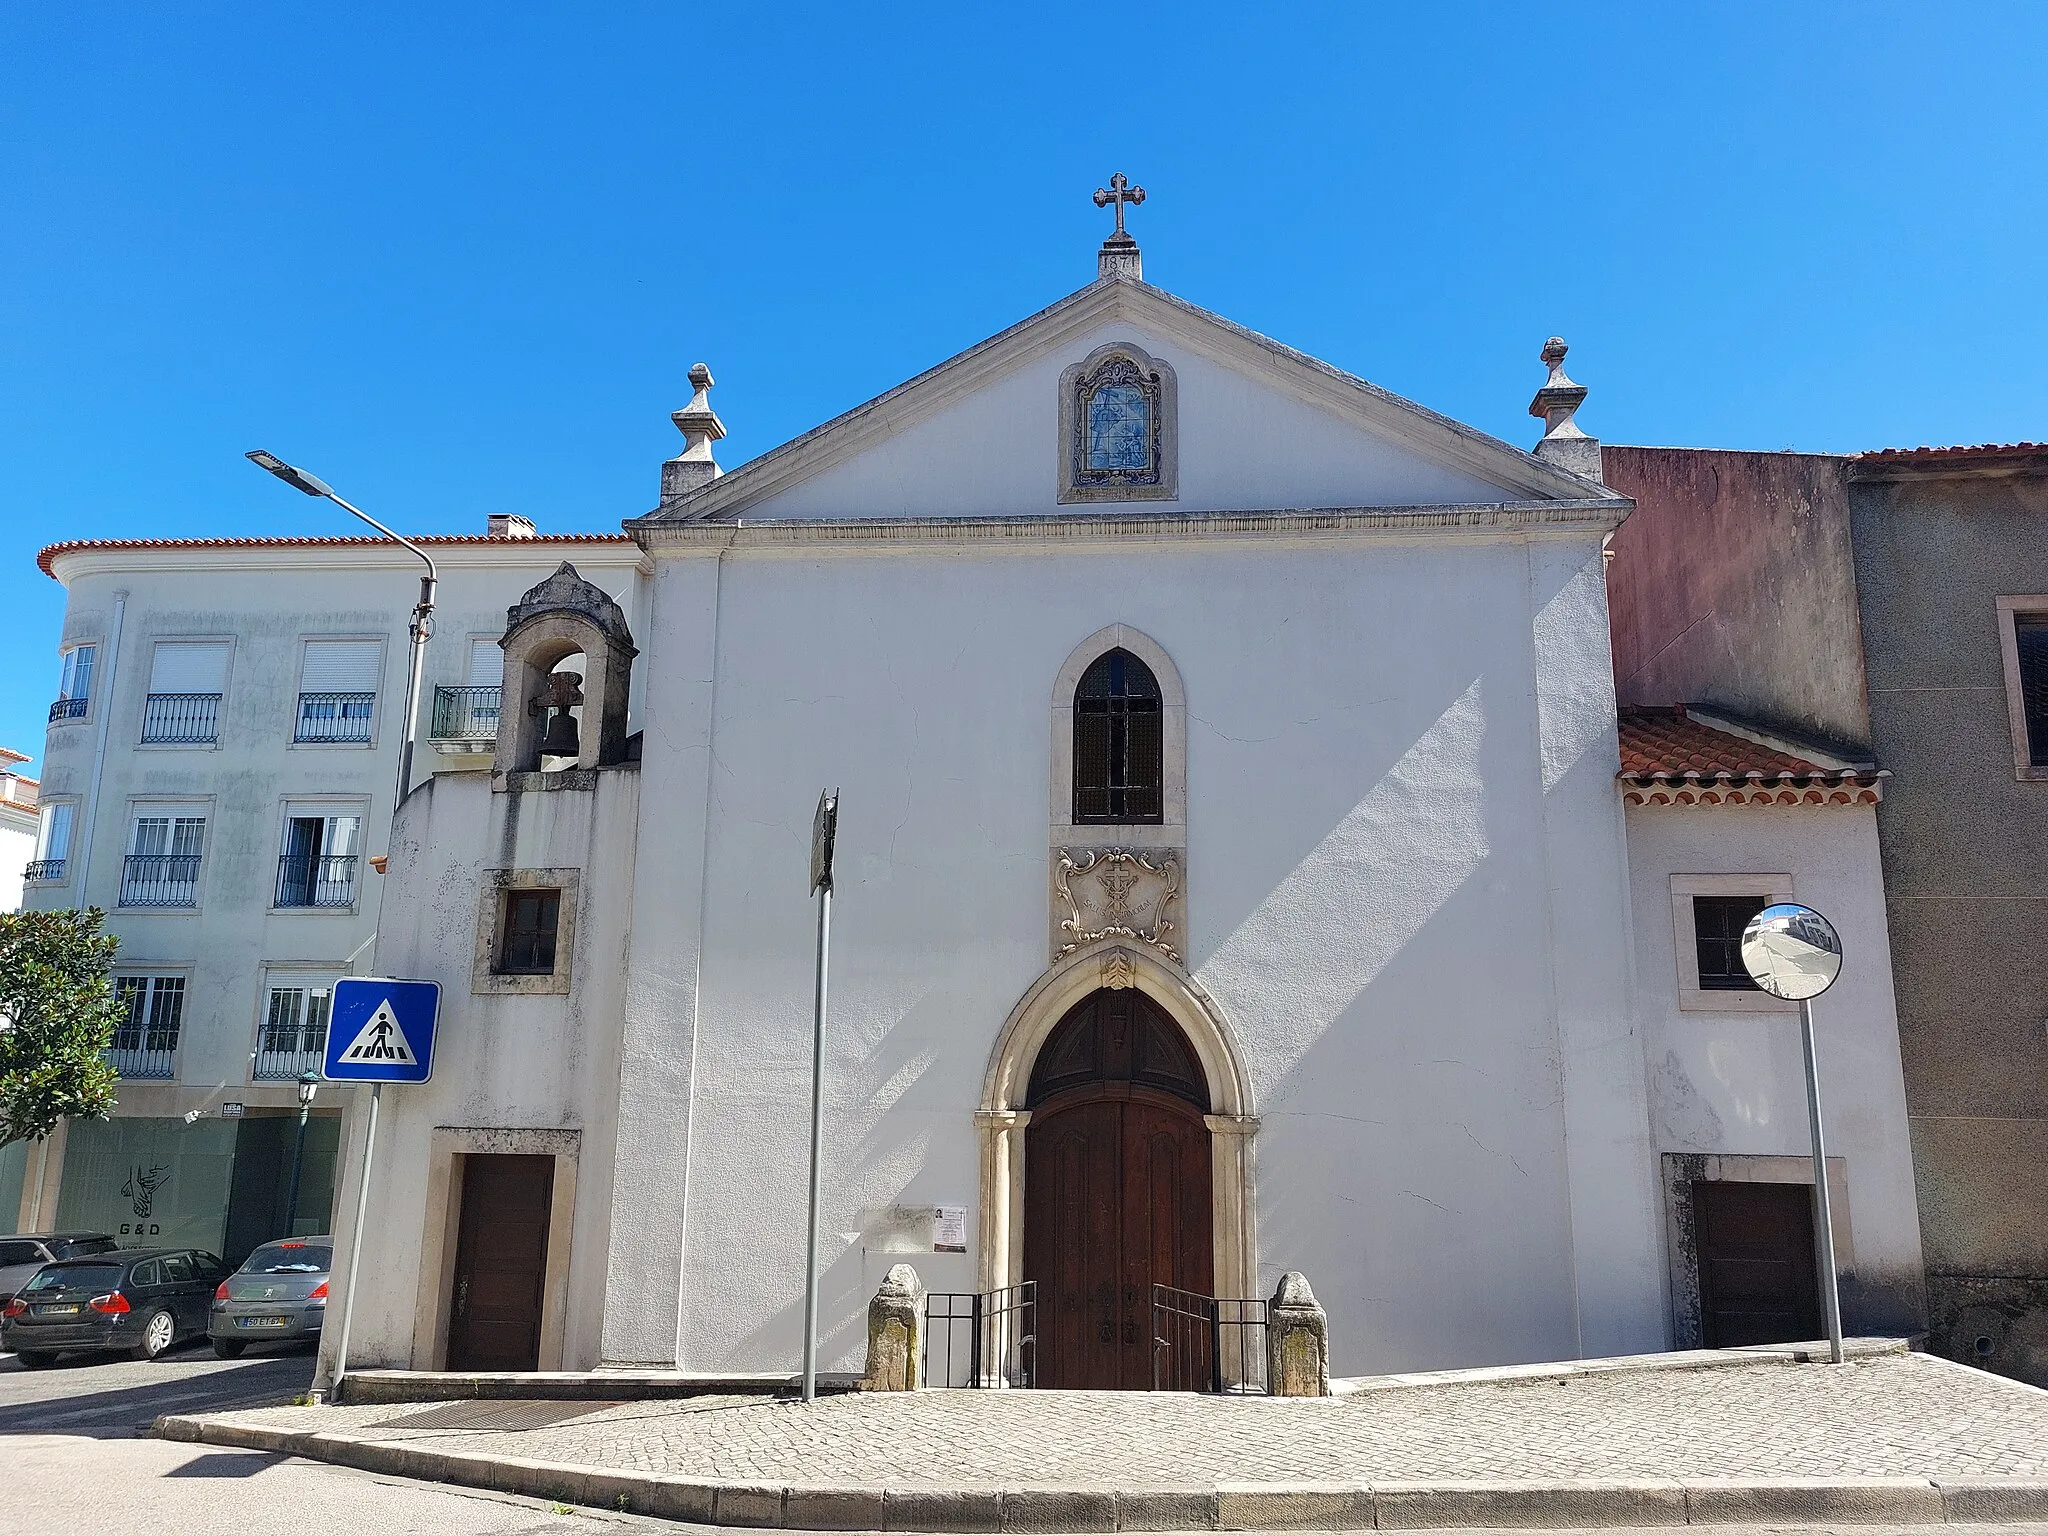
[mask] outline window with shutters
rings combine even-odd
[[[97,648],[96,644],[80,644],[62,651],[59,693],[49,712],[49,721],[54,724],[69,720],[83,719],[87,715],[90,705],[92,679],[96,664]]]
[[[1998,598],[2001,638],[2016,775],[2022,779],[2048,779],[2048,597]]]
[[[372,738],[372,724],[382,663],[382,642],[375,639],[310,639],[305,642],[294,738],[295,743],[368,744]]]
[[[257,1080],[293,1079],[308,1070],[319,1070],[324,1059],[333,985],[332,975],[310,976],[300,971],[272,971],[267,978],[263,1014],[251,1076]]]
[[[360,858],[361,803],[312,802],[287,804],[275,895],[277,908],[348,908],[354,905]]]
[[[130,848],[124,862],[119,904],[124,907],[195,907],[205,842],[206,816],[203,809],[153,805],[136,810],[131,827]]]
[[[50,883],[65,879],[75,808],[75,801],[43,801],[40,810],[35,857],[26,868],[25,877],[28,881]]]
[[[106,1055],[123,1078],[171,1078],[175,1055],[181,1032],[187,980],[181,975],[121,975],[114,979],[115,997],[121,1011]]]
[[[471,639],[465,680],[462,684],[436,686],[431,737],[447,752],[461,747],[487,751],[497,738],[504,659],[502,648],[495,636]]]
[[[500,950],[495,970],[502,975],[546,975],[554,972],[561,896],[559,889],[516,889],[505,891]]]
[[[1152,672],[1138,657],[1118,647],[1096,660],[1082,677],[1073,701],[1073,755],[1074,821],[1078,823],[1160,823],[1163,818],[1163,729],[1161,692]]]
[[[141,737],[143,743],[170,745],[202,745],[217,742],[220,710],[226,682],[230,648],[227,641],[166,641],[155,642]]]

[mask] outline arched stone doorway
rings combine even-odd
[[[1047,1388],[1143,1390],[1152,1386],[1152,1286],[1159,1283],[1206,1295],[1213,1293],[1212,1181],[1206,1080],[1194,1050],[1170,1017],[1139,990],[1098,990],[1073,1007],[1047,1037],[1032,1071],[1027,1102],[1024,1274],[1036,1284],[1036,1384]]]
[[[1258,1126],[1249,1080],[1230,1029],[1216,1003],[1186,971],[1152,946],[1105,937],[1062,958],[1019,1000],[995,1042],[976,1117],[980,1146],[977,1290],[993,1293],[1026,1279],[1027,1204],[1034,1181],[1027,1166],[1030,1132],[1039,1112],[1029,1104],[1039,1062],[1057,1028],[1087,1000],[1102,993],[1140,995],[1174,1026],[1180,1046],[1191,1055],[1209,1112],[1202,1115],[1194,1099],[1181,1099],[1207,1129],[1211,1294],[1245,1298],[1258,1294],[1253,1151]]]

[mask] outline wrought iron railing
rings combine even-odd
[[[927,1387],[1028,1388],[1036,1385],[1036,1281],[984,1293],[927,1293],[924,1334],[923,1381]]]
[[[195,905],[201,855],[132,855],[125,856],[119,904],[125,907],[178,907]]]
[[[294,740],[298,742],[330,742],[357,743],[370,741],[375,692],[306,692],[298,695],[298,709]]]
[[[27,882],[53,882],[63,879],[66,861],[63,857],[30,861],[25,868],[24,877]]]
[[[295,1079],[308,1070],[321,1071],[324,1060],[326,1027],[322,1025],[281,1031],[275,1037],[267,1028],[259,1042],[251,1077],[256,1080]]]
[[[1152,1287],[1153,1389],[1252,1395],[1267,1394],[1267,1302],[1262,1299],[1217,1298],[1156,1283]]]
[[[437,740],[464,741],[495,740],[499,724],[501,687],[497,685],[436,686],[431,734]]]
[[[124,1079],[168,1079],[174,1076],[174,1061],[177,1035],[175,1031],[130,1031],[116,1030],[113,1046],[106,1051],[106,1058]],[[123,1043],[125,1037],[137,1038],[147,1034],[151,1043],[129,1045]],[[168,1043],[163,1042],[168,1033]]]
[[[347,907],[354,901],[357,855],[303,855],[287,854],[280,857],[275,899],[276,907]]]
[[[222,695],[218,693],[151,693],[146,697],[141,740],[145,743],[203,744],[218,740],[218,715]]]
[[[59,698],[50,707],[48,719],[52,723],[62,720],[81,718],[87,713],[89,701],[86,697],[70,698]]]

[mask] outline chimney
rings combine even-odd
[[[708,366],[700,361],[691,367],[688,377],[695,393],[687,406],[672,413],[672,420],[687,442],[682,454],[662,464],[660,510],[665,510],[723,474],[713,457],[712,444],[723,438],[726,429],[709,404],[708,393],[714,382]]]
[[[496,539],[534,539],[537,535],[534,523],[526,517],[513,514],[488,514],[487,519],[487,536]]]
[[[1530,414],[1546,421],[1545,435],[1533,450],[1535,455],[1571,473],[1604,485],[1600,442],[1574,425],[1573,417],[1589,391],[1569,379],[1562,366],[1569,347],[1561,337],[1552,336],[1545,344],[1539,357],[1550,369],[1546,383],[1537,391],[1529,407]]]

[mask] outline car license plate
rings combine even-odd
[[[275,1328],[287,1326],[291,1320],[283,1316],[258,1316],[237,1318],[237,1326],[243,1328]]]
[[[33,1315],[40,1317],[46,1316],[77,1315],[83,1310],[81,1304],[39,1304],[32,1308]]]

